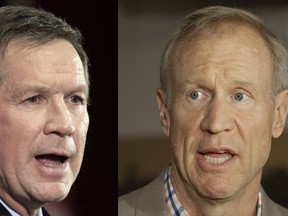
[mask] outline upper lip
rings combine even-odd
[[[40,151],[35,154],[36,155],[53,155],[57,156],[70,157],[73,155],[73,151],[65,150],[59,151],[58,149],[57,151],[51,150],[42,150],[44,151]]]
[[[35,154],[35,159],[40,160],[38,159],[42,160],[41,159],[58,160],[62,162],[60,163],[63,163],[71,158],[73,154],[68,152],[42,152],[40,153],[36,155]]]
[[[201,154],[215,153],[216,154],[227,153],[233,155],[237,155],[237,152],[234,150],[230,148],[224,147],[219,147],[215,148],[204,148],[198,151],[197,152]]]
[[[44,156],[46,155],[62,157],[67,159],[75,155],[76,151],[76,147],[74,144],[73,140],[68,139],[70,140],[60,141],[56,141],[58,140],[53,141],[53,140],[48,143],[44,143],[40,145],[34,153],[34,157]]]

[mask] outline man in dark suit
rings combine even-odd
[[[62,201],[66,197],[79,172],[81,166],[89,123],[89,119],[87,111],[87,104],[89,93],[88,58],[82,46],[82,38],[80,32],[61,19],[47,12],[33,8],[18,6],[7,6],[0,9],[0,128],[0,215],[19,215],[24,216],[29,215],[34,216],[49,215],[43,207],[47,203]]]
[[[0,204],[0,215],[3,216],[12,216],[12,212],[11,215],[9,211],[8,212],[9,207],[6,207],[2,204]],[[49,212],[46,212],[48,211],[44,208],[40,209],[42,210],[42,215],[45,216],[50,216]]]
[[[192,215],[202,215],[253,216],[288,215],[288,210],[278,205],[268,198],[260,184],[263,168],[269,157],[272,139],[280,136],[283,131],[288,108],[288,59],[286,51],[273,35],[268,31],[257,17],[247,11],[238,9],[218,6],[214,6],[201,9],[189,15],[185,18],[167,44],[162,60],[160,71],[161,86],[157,92],[157,100],[160,113],[160,120],[165,134],[170,140],[172,155],[172,164],[157,178],[145,187],[120,197],[119,202],[119,215],[123,216],[136,215]]]

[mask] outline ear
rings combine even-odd
[[[282,133],[285,127],[285,122],[287,114],[288,108],[288,90],[285,90],[281,92],[276,96],[275,107],[275,111],[274,122],[272,130],[272,134],[273,138],[278,138]]]
[[[160,89],[161,88],[157,89],[157,100],[159,111],[160,121],[164,132],[167,137],[169,137],[170,125],[170,118],[168,109],[167,104],[167,95],[162,91],[164,90]]]

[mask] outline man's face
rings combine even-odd
[[[42,45],[27,46],[27,42],[18,42],[12,41],[9,45],[2,64],[5,77],[3,82],[0,86],[0,185],[0,196],[20,201],[27,205],[31,204],[36,205],[63,199],[67,194],[79,171],[82,161],[89,122],[86,105],[88,94],[88,88],[84,76],[82,63],[76,51],[71,44],[63,40],[57,40],[53,42]]]
[[[172,181],[201,196],[215,199],[230,197],[248,184],[252,182],[258,185],[261,175],[261,171],[269,156],[271,143],[271,138],[279,136],[282,132],[285,115],[280,118],[277,109],[280,99],[276,98],[275,107],[272,101],[271,79],[273,67],[270,55],[262,39],[254,32],[247,28],[243,27],[236,31],[228,33],[216,33],[213,37],[205,36],[195,38],[181,48],[179,59],[174,63],[171,86],[172,94],[171,105],[168,110],[166,96],[160,89],[157,97],[160,110],[160,116],[164,131],[169,138],[171,143],[173,160],[172,171]]]

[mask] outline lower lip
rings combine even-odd
[[[226,160],[222,163],[216,164],[218,163],[209,163],[205,158],[203,154],[199,153],[196,154],[196,159],[199,165],[203,171],[211,172],[212,171],[224,171],[228,169],[233,165],[237,158],[237,155],[234,155],[230,158]]]
[[[67,160],[63,163],[61,163],[58,165],[49,166],[47,161],[39,160],[35,159],[37,168],[41,176],[46,177],[44,178],[57,179],[62,178],[66,176],[68,172],[69,168],[69,160]]]

